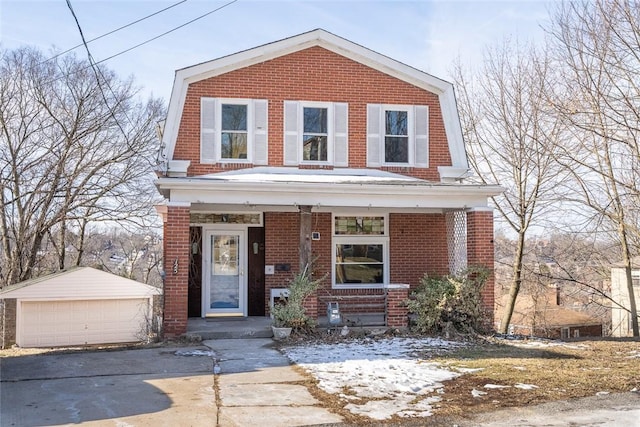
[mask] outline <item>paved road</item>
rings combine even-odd
[[[466,421],[459,423],[459,427],[470,426],[499,427],[515,426],[522,427],[534,426],[557,427],[573,426],[590,427],[625,427],[640,426],[640,394],[635,392],[614,394],[553,402],[529,407],[505,409],[489,413],[479,414]]]

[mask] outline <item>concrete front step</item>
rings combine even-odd
[[[271,338],[273,335],[271,328],[271,319],[266,317],[240,317],[236,318],[215,318],[211,319],[193,318],[189,318],[186,336],[192,338],[201,338],[202,340],[223,339],[267,338]]]
[[[273,335],[271,328],[258,330],[249,328],[242,330],[212,330],[190,331],[185,334],[188,338],[199,338],[203,340],[224,339],[235,339],[258,338],[271,338]]]

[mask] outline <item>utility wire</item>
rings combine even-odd
[[[107,79],[99,68],[94,60],[89,48],[78,19],[72,6],[70,0],[66,0],[67,5],[75,21],[82,40],[82,44],[86,49],[90,65],[96,77],[98,88],[102,96],[102,98],[111,116],[120,130],[129,146],[129,139],[126,133],[115,114],[109,103],[102,87],[100,76],[105,83],[116,100],[117,98]],[[124,114],[132,126],[133,124],[126,111],[123,109]]]
[[[165,32],[144,41],[136,45],[119,52],[106,58],[96,62],[95,61],[88,66],[76,71],[79,72],[89,68],[107,61],[151,42],[171,33],[188,25],[214,13],[238,1],[239,0],[233,0],[217,8],[203,14],[195,18],[169,30]],[[67,76],[61,76],[46,83],[50,84],[54,83],[62,78]]]
[[[145,20],[161,13],[179,5],[186,2],[188,0],[181,0],[165,8],[143,17],[110,31],[85,42],[72,47],[51,57],[43,62],[47,62],[72,51],[82,46],[93,42],[115,33],[123,29],[127,28]]]
[[[96,62],[96,65],[114,58],[128,52],[153,41],[186,26],[203,18],[228,6],[238,1],[239,0],[233,0],[217,8],[210,11],[172,29],[167,31],[129,48],[106,58]]]

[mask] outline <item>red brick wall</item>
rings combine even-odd
[[[408,326],[408,310],[404,303],[408,299],[410,292],[409,288],[390,288],[387,293],[387,326],[394,327],[404,328]]]
[[[443,275],[448,273],[448,258],[445,216],[441,214],[390,214],[389,219],[390,243],[391,283],[409,284],[412,288],[416,287],[425,273]],[[283,288],[298,268],[298,259],[299,213],[280,213],[266,212],[265,217],[266,265],[275,265],[281,263],[289,263],[292,267],[290,272],[277,272],[273,275],[266,275],[266,308],[268,306],[271,288]],[[352,297],[361,295],[363,304],[371,303],[366,296],[373,294],[380,295],[385,292],[381,289],[331,289],[332,257],[332,213],[312,213],[312,230],[320,232],[320,240],[312,241],[312,250],[315,261],[315,273],[317,278],[326,274],[326,278],[318,291],[317,316],[326,315],[326,302],[341,297],[349,297],[352,305],[359,302]]]
[[[190,208],[169,206],[167,210],[167,220],[164,224],[164,236],[163,240],[164,250],[164,270],[166,274],[164,282],[164,309],[163,332],[166,337],[178,336],[185,333],[187,329],[188,307],[188,283],[189,261],[189,216]],[[174,274],[174,263],[177,258],[178,264],[178,271]]]
[[[366,167],[366,103],[429,105],[429,120],[430,168],[385,168],[392,171],[431,180],[439,180],[437,166],[451,163],[438,97],[434,94],[350,60],[320,47],[314,47],[191,84],[188,90],[173,159],[191,160],[189,175],[205,174],[232,168],[240,168],[252,165],[199,165],[200,127],[200,97],[218,97],[269,99],[269,165],[283,166],[283,100],[338,102],[349,102],[349,167]]]
[[[491,273],[483,290],[482,296],[484,307],[493,313],[495,300],[494,291],[494,276],[493,272],[494,266],[493,211],[472,211],[467,213],[467,241],[468,263],[469,267],[478,266],[488,268]]]
[[[439,276],[449,274],[445,214],[389,214],[390,240],[391,283],[400,284],[410,284],[413,289],[426,273]]]
[[[265,265],[290,264],[291,271],[275,271],[275,275],[265,275],[265,306],[268,312],[270,293],[270,289],[275,288],[286,288],[286,285],[298,268],[299,258],[298,248],[299,230],[299,214],[294,212],[281,213],[265,212],[264,215],[265,239]]]

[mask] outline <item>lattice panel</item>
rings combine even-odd
[[[458,274],[467,269],[467,229],[466,212],[461,210],[456,211],[450,211],[446,213],[446,221],[448,246],[449,268],[451,274]]]

